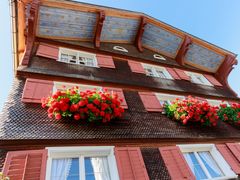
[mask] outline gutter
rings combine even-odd
[[[17,51],[18,49],[18,42],[17,44],[18,35],[17,20],[18,22],[17,17],[17,4],[16,0],[9,0],[9,5],[11,21],[12,40],[12,55],[13,59],[14,63],[13,61],[13,66],[14,74],[16,74],[16,70],[19,64],[19,59]]]

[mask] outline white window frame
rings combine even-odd
[[[143,68],[144,68],[144,69],[147,75],[147,73],[146,69],[151,69],[152,73],[153,71],[153,76],[149,75],[146,76],[148,76],[162,78],[158,75],[157,70],[158,70],[162,71],[165,77],[164,79],[173,79],[173,78],[170,74],[166,69],[167,68],[165,68],[161,66],[157,66],[143,63],[141,63]]]
[[[210,86],[214,86],[201,74],[193,72],[189,72],[185,71],[185,72],[190,78],[192,83],[201,84]],[[198,79],[199,77],[201,80],[201,81]]]
[[[222,105],[222,101],[220,100],[211,99],[207,99],[207,101],[210,105],[215,106],[220,106],[221,103]]]
[[[121,46],[114,46],[113,49],[119,51],[126,52],[127,54],[128,50],[127,49]]]
[[[58,87],[66,86],[66,90],[67,89],[78,86],[81,92],[81,89],[86,89],[93,90],[95,89],[99,91],[101,91],[104,89],[100,86],[98,86],[83,84],[70,83],[64,82],[58,82],[54,81],[53,91],[52,91],[53,93],[58,92],[56,91],[60,89]]]
[[[193,144],[189,145],[177,145],[180,149],[182,153],[189,153],[193,152],[195,153],[203,151],[207,151],[210,153],[214,160],[217,164],[220,169],[225,176],[214,178],[210,178],[208,179],[215,180],[221,180],[234,179],[238,177],[231,169],[231,168],[227,162],[225,160],[220,153],[216,148],[214,144]],[[202,162],[201,160],[200,160],[196,157],[205,174],[209,177],[210,176],[205,166]]]
[[[159,93],[155,93],[156,96],[160,103],[161,104],[160,100],[161,101],[165,101],[169,104],[171,104],[171,101],[174,101],[176,98],[181,99],[185,99],[185,97],[183,96],[175,95],[171,94]]]
[[[56,158],[79,158],[79,162],[80,164],[79,168],[80,178],[81,180],[85,180],[85,172],[84,161],[84,157],[96,157],[103,156],[107,157],[109,168],[110,179],[119,180],[119,178],[116,160],[114,154],[114,146],[84,146],[80,147],[47,147],[48,152],[47,167],[46,176],[46,180],[51,180],[51,174],[52,160]]]
[[[154,54],[153,57],[156,59],[162,60],[167,61],[165,60],[167,59],[162,56],[158,54]]]
[[[96,59],[96,54],[86,52],[82,51],[75,50],[66,48],[59,48],[59,52],[58,59],[57,61],[66,63],[70,64],[74,64],[83,66],[92,67],[98,67],[97,58]],[[91,58],[92,60],[93,65],[92,66],[88,65],[84,65],[79,63],[74,63],[70,62],[70,61],[69,57],[67,61],[62,61],[61,59],[61,55],[62,53],[67,54],[75,54],[76,56],[76,62],[79,61],[79,57],[83,56],[84,57]]]

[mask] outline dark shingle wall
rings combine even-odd
[[[141,139],[163,139],[170,138],[174,140],[179,138],[194,139],[198,139],[201,141],[214,138],[240,138],[239,130],[234,128],[228,124],[222,123],[218,126],[214,128],[206,128],[184,126],[180,125],[176,122],[169,119],[160,113],[149,113],[145,110],[141,100],[137,92],[133,91],[124,91],[124,92],[129,109],[124,114],[124,122],[119,121],[108,125],[89,125],[82,123],[72,122],[65,120],[56,121],[48,118],[47,115],[46,109],[41,108],[40,104],[21,103],[21,96],[25,80],[15,79],[13,86],[8,99],[4,106],[3,111],[0,115],[0,137],[2,140],[11,139],[79,139],[87,140],[92,139],[98,140]]]
[[[54,76],[59,76],[69,78],[77,79],[81,80],[94,81],[98,83],[114,83],[118,84],[123,87],[128,86],[135,86],[141,88],[150,88],[154,91],[176,91],[182,93],[186,93],[186,95],[192,94],[207,95],[212,96],[223,97],[236,98],[234,94],[226,88],[222,88],[210,86],[196,84],[189,82],[181,80],[173,80],[157,78],[146,76],[145,74],[133,73],[128,65],[127,61],[114,60],[115,65],[117,69],[105,68],[98,68],[86,67],[78,65],[68,64],[55,61],[40,57],[35,56],[31,61],[30,67],[22,67],[18,68],[18,73],[24,72]]]

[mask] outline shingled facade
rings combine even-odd
[[[207,42],[173,27],[142,13],[135,12],[65,0],[14,0],[11,5],[13,16],[14,70],[16,74],[11,91],[0,116],[0,167],[4,174],[12,180],[28,180],[32,179],[51,180],[69,179],[104,180],[145,180],[152,179],[163,180],[171,179],[175,180],[188,179],[237,179],[240,174],[240,128],[220,121],[216,127],[198,127],[190,125],[184,126],[170,119],[163,113],[162,102],[191,95],[218,105],[223,101],[230,103],[240,101],[236,93],[229,87],[227,79],[233,67],[237,62],[235,54]],[[106,87],[115,91],[124,99],[123,107],[125,111],[121,120],[106,124],[97,125],[63,120],[57,121],[48,118],[46,110],[41,107],[41,99],[62,85],[75,85],[87,87]]]

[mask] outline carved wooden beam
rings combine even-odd
[[[139,26],[137,35],[135,40],[135,44],[140,52],[144,51],[143,50],[142,43],[142,37],[145,29],[144,28],[147,23],[147,19],[145,17],[141,17],[141,21]]]
[[[94,40],[94,44],[96,48],[100,48],[100,41],[102,29],[105,18],[105,13],[104,11],[100,11],[99,14],[99,18],[97,22],[96,31]]]
[[[228,85],[228,81],[227,80],[230,73],[234,68],[233,66],[238,64],[238,63],[235,56],[230,55],[226,55],[224,60],[220,67],[218,69],[215,75],[216,78],[224,85]]]
[[[24,54],[21,63],[21,65],[26,65],[26,67],[29,63],[29,62],[31,55],[32,50],[35,38],[36,30],[37,26],[37,22],[39,6],[40,1],[38,0],[33,0],[31,4],[30,13],[28,19],[28,23],[26,28],[27,30],[26,34],[27,34],[26,40],[26,44]]]
[[[192,43],[192,41],[190,37],[186,35],[182,44],[179,50],[175,59],[178,64],[183,65],[184,65],[184,58],[189,48],[189,47]]]

